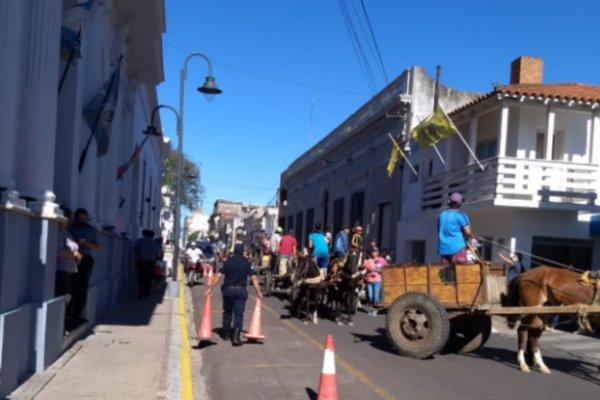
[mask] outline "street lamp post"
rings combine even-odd
[[[186,57],[181,71],[180,78],[179,109],[179,117],[177,121],[178,151],[177,176],[176,182],[175,207],[174,235],[175,249],[173,271],[173,282],[177,282],[178,276],[179,257],[181,252],[180,245],[180,235],[181,185],[181,181],[183,158],[183,129],[184,107],[184,83],[187,76],[187,65],[190,59],[194,57],[201,57],[208,63],[208,73],[203,85],[196,90],[209,96],[220,94],[222,92],[216,85],[215,80],[212,74],[212,64],[207,56],[201,53],[192,53]],[[178,288],[173,288],[169,291],[174,298],[178,295]]]

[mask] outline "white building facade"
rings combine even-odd
[[[120,294],[131,282],[130,239],[137,238],[142,228],[158,229],[159,221],[162,162],[167,150],[161,137],[149,137],[137,157],[132,157],[135,146],[145,140],[142,132],[150,122],[150,113],[157,104],[156,85],[163,81],[162,34],[165,29],[164,4],[162,0],[115,0],[93,1],[59,0],[22,0],[18,1],[0,1],[0,57],[2,68],[0,76],[0,116],[4,124],[0,138],[0,396],[4,397],[31,373],[42,371],[69,345],[63,340],[64,298],[54,296],[57,248],[57,222],[62,216],[58,206],[63,205],[72,209],[85,208],[98,230],[100,248],[96,253],[86,312],[87,319],[93,324],[97,315],[115,303]],[[82,112],[112,81],[110,95],[100,97],[104,104],[114,96],[116,106],[110,110],[102,107],[96,118],[98,127],[108,124],[113,127],[106,153],[98,157],[97,141]],[[117,181],[117,169],[129,160],[128,168]],[[88,148],[83,162],[82,152]]]
[[[600,239],[590,234],[590,214],[600,212],[600,204],[597,194],[600,176],[600,87],[578,84],[543,84],[542,79],[543,60],[523,56],[512,63],[510,84],[496,87],[493,91],[453,111],[450,116],[485,168],[481,169],[456,135],[437,144],[445,160],[445,167],[433,151],[420,151],[410,158],[419,168],[420,176],[415,178],[405,171],[402,177],[406,195],[402,200],[402,217],[397,226],[397,259],[425,262],[438,262],[436,220],[450,193],[456,191],[461,193],[466,200],[463,209],[469,216],[474,234],[483,239],[484,258],[499,261],[496,253],[515,251],[524,253],[526,266],[552,262],[584,269],[600,267]]]
[[[196,232],[198,233],[198,240],[205,240],[208,238],[209,230],[209,215],[203,214],[201,209],[196,209],[191,216],[185,218],[186,224],[186,232],[188,236]]]

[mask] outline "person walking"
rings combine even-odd
[[[223,277],[223,283],[221,288],[223,301],[222,328],[222,337],[226,340],[231,339],[233,346],[242,346],[241,333],[243,325],[243,319],[248,292],[247,290],[249,277],[259,299],[262,295],[256,275],[256,272],[247,258],[244,257],[244,245],[240,243],[234,245],[234,254],[227,259],[218,271],[214,280],[205,293],[206,296],[211,296],[214,288]],[[231,332],[233,321],[233,334]]]
[[[459,209],[463,203],[463,198],[460,193],[455,192],[450,195],[448,202],[448,209],[444,210],[438,218],[438,253],[441,257],[441,263],[444,265],[455,263],[467,263],[467,242],[471,239],[472,234],[469,217]]]
[[[160,250],[159,245],[153,240],[154,232],[145,228],[142,233],[142,237],[136,240],[134,247],[135,262],[138,272],[138,299],[147,299],[150,295],[153,277],[154,267],[155,263],[159,256]]]
[[[354,226],[354,231],[351,238],[350,242],[350,246],[362,252],[363,250],[363,241],[362,234],[363,230],[362,225],[358,224]]]
[[[83,315],[87,300],[89,284],[92,274],[95,261],[93,255],[100,247],[97,236],[96,228],[89,224],[89,215],[86,209],[82,208],[78,208],[75,212],[73,225],[72,223],[68,229],[73,238],[78,245],[79,251],[82,255],[81,261],[79,262],[77,271],[73,276],[73,296],[70,313],[71,317],[78,322],[84,323],[88,321]]]
[[[312,254],[315,258],[317,264],[320,269],[321,273],[321,278],[325,279],[327,272],[327,267],[328,261],[329,251],[325,237],[322,231],[322,227],[321,223],[317,223],[314,230],[308,237],[308,247]]]

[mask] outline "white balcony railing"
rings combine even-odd
[[[596,193],[600,181],[599,177],[600,169],[597,165],[569,163],[570,162],[537,160],[502,157],[481,161],[485,167],[484,172],[476,165],[471,165],[428,178],[423,181],[422,209],[440,208],[444,205],[449,193],[457,191],[464,195],[467,203],[489,203],[493,205],[540,208],[556,208],[592,211],[599,211],[600,205]]]

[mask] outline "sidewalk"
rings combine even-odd
[[[574,357],[593,363],[600,363],[600,343],[599,339],[591,336],[582,335],[574,333],[562,331],[557,329],[552,331],[543,333],[540,342],[542,349],[550,349],[568,354]],[[492,317],[492,324],[496,334],[500,334],[504,336],[516,338],[517,334],[517,330],[508,328],[504,318],[500,317]]]
[[[142,399],[164,399],[179,398],[180,373],[179,338],[179,299],[168,297],[166,291],[161,290],[145,300],[137,300],[134,293],[126,294],[115,307],[102,316],[94,327],[59,358],[55,363],[42,373],[34,375],[13,392],[8,398],[12,400],[45,400],[79,398]]]

